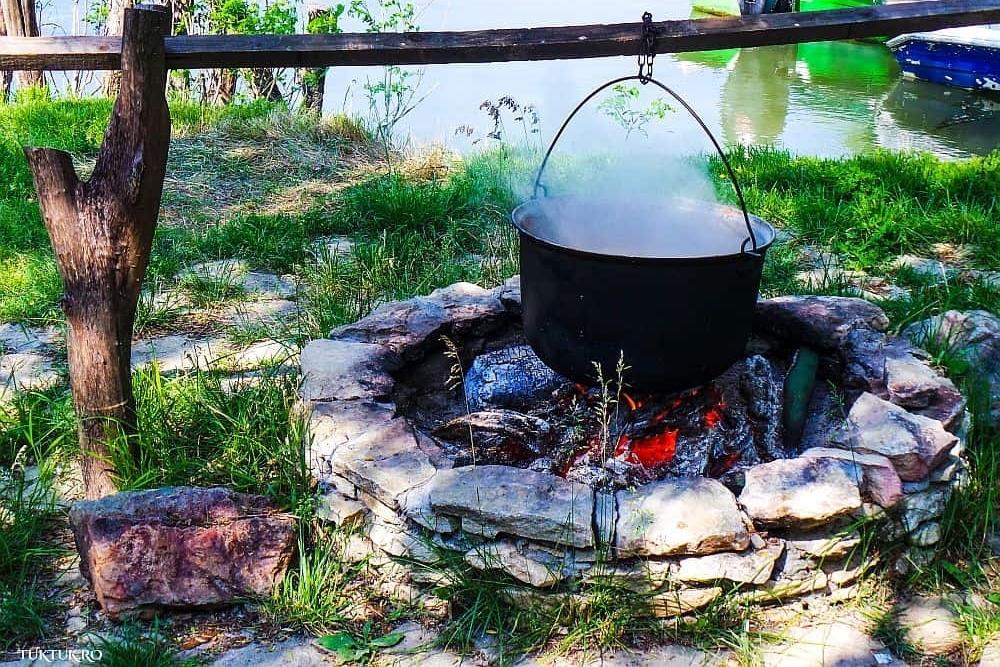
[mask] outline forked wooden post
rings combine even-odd
[[[25,149],[64,286],[63,308],[68,326],[68,355],[70,379],[80,429],[81,465],[87,498],[101,497],[117,490],[109,454],[111,442],[135,441],[136,417],[130,366],[132,331],[140,289],[148,264],[162,193],[170,135],[170,120],[165,94],[167,72],[163,37],[169,33],[170,15],[166,7],[143,5],[126,11],[123,28],[121,86],[92,177],[86,182],[79,181],[67,152],[45,148]]]

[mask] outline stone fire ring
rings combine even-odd
[[[759,301],[754,331],[805,343],[822,352],[825,364],[838,366],[842,384],[856,396],[847,418],[822,447],[814,447],[795,457],[750,467],[739,495],[710,478],[670,478],[609,495],[554,475],[501,465],[455,467],[439,446],[397,411],[392,399],[396,379],[430,354],[442,354],[441,336],[475,342],[520,318],[520,288],[517,276],[493,291],[462,282],[407,301],[384,304],[360,321],[334,330],[328,339],[311,341],[302,352],[301,404],[307,419],[310,468],[324,490],[320,513],[337,524],[359,525],[384,563],[395,557],[433,563],[442,548],[459,552],[474,568],[502,570],[528,585],[558,593],[560,583],[573,577],[589,583],[613,575],[619,583],[651,594],[651,611],[661,616],[676,615],[707,604],[734,586],[749,600],[766,601],[814,592],[844,599],[853,595],[860,570],[858,519],[875,518],[879,539],[907,545],[898,564],[927,558],[941,535],[940,517],[955,487],[967,477],[962,445],[968,419],[961,393],[928,364],[926,353],[884,333],[889,321],[877,306],[855,298],[791,296]],[[404,567],[402,576],[420,579]]]

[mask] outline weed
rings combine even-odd
[[[191,661],[181,661],[179,657],[179,649],[159,632],[159,626],[155,623],[148,629],[134,623],[124,623],[115,635],[98,637],[93,646],[93,650],[100,651],[101,657],[99,663],[102,667],[173,667],[197,664]]]
[[[310,541],[304,528],[300,526],[298,549],[298,568],[289,572],[273,593],[272,597],[264,601],[264,608],[269,616],[284,624],[292,624],[314,634],[323,634],[335,632],[349,626],[348,609],[358,601],[358,587],[365,562],[351,563],[345,556],[349,535],[342,531],[337,534],[319,533]]]

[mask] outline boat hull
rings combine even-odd
[[[917,38],[910,38],[889,46],[899,63],[904,75],[935,83],[973,90],[987,90],[1000,91],[1000,48],[987,46],[924,40]]]

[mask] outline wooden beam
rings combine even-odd
[[[332,35],[205,35],[169,37],[165,42],[167,68],[368,66],[394,64],[409,65],[567,59],[630,55],[638,53],[640,29],[637,23],[449,32],[382,33],[348,33]],[[1000,0],[924,0],[916,2],[817,12],[773,14],[752,18],[714,18],[657,22],[657,52],[666,53],[859,38],[1000,22]],[[73,37],[13,38],[0,38],[0,69],[97,70],[119,68],[120,39],[115,37]]]

